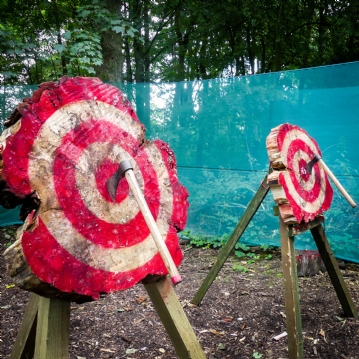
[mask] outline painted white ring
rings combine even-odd
[[[321,182],[320,190],[317,199],[313,202],[308,202],[303,198],[300,195],[291,180],[289,173],[283,173],[284,179],[289,192],[297,204],[301,208],[308,213],[316,213],[321,207],[325,199],[326,188],[325,173],[321,168],[319,168],[320,172]],[[294,130],[288,131],[284,139],[281,151],[282,155],[282,160],[285,166],[288,167],[288,152],[293,140],[294,135],[296,140],[301,140],[312,150],[314,154],[318,154],[318,149],[307,134],[297,129],[292,129]],[[309,191],[313,189],[315,184],[314,176],[310,176],[309,181],[303,181],[300,175],[299,164],[299,159],[303,159],[308,162],[312,159],[309,155],[300,149],[293,155],[293,170],[297,179],[298,183],[300,183],[305,191]]]

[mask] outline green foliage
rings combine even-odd
[[[249,272],[249,269],[246,267],[240,264],[234,264],[232,267],[233,271],[239,272],[241,273],[245,273]]]
[[[190,245],[199,248],[208,248],[221,249],[227,242],[229,237],[228,233],[221,236],[199,235],[192,234],[189,230],[185,230],[180,233],[180,238],[188,240]],[[259,254],[251,252],[251,248],[241,242],[237,242],[235,246],[234,255],[239,259],[247,259],[247,264],[251,264],[261,259],[269,260],[273,257],[270,253],[263,256]],[[263,246],[268,250],[269,246]]]
[[[58,0],[54,1],[32,1],[30,7],[24,2],[17,2],[10,4],[10,0],[1,0],[0,7],[6,20],[0,26],[0,64],[7,83],[39,83],[43,81],[54,80],[65,74],[72,76],[80,75],[85,76],[97,74],[95,68],[103,63],[102,44],[104,34],[109,32],[122,33],[124,37],[133,37],[137,30],[132,27],[131,22],[108,10],[105,2],[98,0],[91,1],[81,0],[76,0],[72,2]]]
[[[190,244],[191,245],[200,248],[213,248],[218,249],[222,247],[227,241],[229,236],[225,234],[221,236],[199,235],[195,235],[190,232],[190,230],[185,230],[181,232],[180,237],[184,239],[188,239]]]
[[[259,354],[258,352],[254,352],[253,354],[253,358],[258,359],[262,358],[263,354]]]
[[[228,77],[257,73],[262,73],[359,60],[359,31],[356,15],[359,11],[359,4],[355,2],[329,0],[324,2],[306,1],[222,1],[165,1],[135,0],[119,2],[104,0],[90,0],[20,1],[0,0],[0,13],[2,17],[0,24],[0,66],[8,83],[36,83],[63,75],[87,75],[96,74],[100,65],[111,63],[111,55],[105,53],[104,49],[115,44],[119,47],[121,76],[128,81],[176,81]],[[114,43],[110,33],[120,35]],[[112,65],[112,71],[117,71],[116,65]]]

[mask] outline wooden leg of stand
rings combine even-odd
[[[345,315],[348,317],[358,318],[358,313],[354,303],[350,295],[349,291],[330,246],[330,245],[325,234],[324,227],[320,224],[310,230],[315,241],[322,259],[326,267],[327,271],[342,307]]]
[[[70,320],[70,308],[71,302],[52,298],[50,299],[41,297],[39,303],[36,338],[34,359],[68,359],[69,330]]]
[[[236,244],[239,240],[253,217],[257,211],[260,205],[263,201],[265,197],[268,192],[268,188],[261,185],[258,189],[256,193],[237,225],[230,237],[226,243],[222,248],[219,254],[215,263],[210,270],[199,289],[192,300],[192,304],[199,305],[205,295],[220,271],[226,261],[230,255]],[[263,179],[262,183],[267,184],[267,174]]]
[[[38,308],[38,305],[40,297],[36,294],[32,294],[24,315],[24,317],[16,339],[10,358],[11,359],[32,359],[34,354],[35,344],[36,328]]]
[[[164,277],[159,280],[152,283],[147,281],[143,281],[145,287],[156,310],[173,344],[177,354],[180,359],[205,359],[206,357],[190,324],[186,316],[168,277]]]
[[[279,215],[280,224],[281,246],[282,261],[284,284],[285,305],[286,315],[286,321],[288,337],[288,351],[289,359],[303,359],[304,357],[302,332],[302,328],[299,296],[298,281],[294,248],[294,236],[288,233],[288,228]]]

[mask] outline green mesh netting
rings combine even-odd
[[[318,142],[323,155],[323,159],[355,201],[359,202],[359,179],[357,167],[359,152],[357,148],[359,141],[359,62],[301,70],[242,77],[189,82],[150,84],[113,84],[124,92],[135,107],[140,121],[147,127],[147,138],[160,138],[169,143],[176,155],[180,180],[190,192],[190,208],[187,228],[194,234],[221,235],[231,233],[260,185],[269,167],[265,141],[270,129],[286,122],[299,126]],[[325,215],[326,232],[336,256],[359,263],[359,239],[358,210],[351,207],[334,187],[334,198],[331,208]],[[279,245],[279,229],[278,218],[273,216],[274,201],[269,193],[241,239],[246,243]],[[11,112],[19,100],[32,94],[35,86],[7,86],[1,89],[1,106],[5,115]],[[309,233],[295,237],[296,249],[315,249],[315,244]]]

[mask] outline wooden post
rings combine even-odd
[[[36,336],[34,359],[68,359],[69,330],[70,322],[70,310],[71,302],[52,298],[52,299],[41,297],[39,303]]]
[[[298,282],[294,246],[294,238],[293,234],[288,232],[289,229],[291,233],[291,226],[288,228],[285,224],[281,216],[279,216],[280,225],[281,247],[282,261],[284,284],[285,307],[288,338],[288,351],[289,359],[304,359],[301,318],[299,296]]]
[[[205,359],[206,357],[190,324],[186,316],[168,277],[161,277],[158,281],[150,282],[147,280],[143,281],[145,287],[156,310],[173,344],[177,354],[180,359]]]
[[[329,243],[326,236],[323,226],[320,224],[310,230],[315,241],[322,259],[326,267],[327,271],[342,307],[345,315],[351,317],[358,318],[358,313],[354,303],[353,302],[348,289],[342,275]]]
[[[24,359],[33,358],[35,346],[36,329],[38,309],[38,305],[40,297],[36,294],[32,294],[24,315],[23,321],[21,325],[10,357],[10,359]]]
[[[223,247],[217,258],[216,263],[213,265],[199,289],[192,300],[192,304],[199,305],[211,285],[226,261],[232,251],[244,232],[269,190],[266,186],[267,182],[267,174],[263,180],[261,185],[250,203],[227,242]]]

